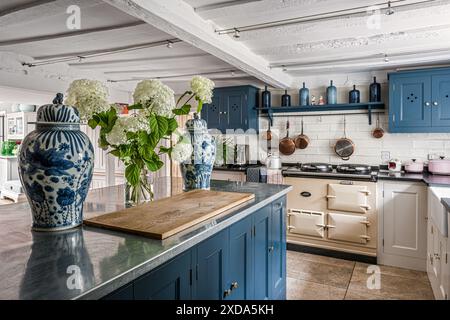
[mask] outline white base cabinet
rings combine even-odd
[[[423,271],[426,271],[427,251],[427,187],[420,183],[398,182],[380,182],[379,185],[381,197],[380,198],[381,203],[380,208],[379,230],[378,263],[383,264]]]
[[[432,218],[429,218],[428,225],[428,242],[427,265],[427,271],[434,295],[437,300],[449,300],[449,274],[448,251],[448,238],[443,236],[439,231]]]
[[[440,300],[449,300],[450,282],[449,246],[448,231],[448,223],[447,219],[449,214],[441,203],[441,197],[447,198],[450,193],[447,188],[438,188],[430,187],[428,193],[428,218],[427,241],[427,269],[428,277],[430,281],[435,299]]]

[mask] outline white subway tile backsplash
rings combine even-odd
[[[450,134],[421,133],[401,134],[394,134],[387,132],[388,124],[387,115],[380,114],[380,122],[385,131],[384,137],[380,139],[373,138],[371,134],[376,125],[376,114],[372,119],[372,125],[368,124],[367,115],[354,114],[356,115],[346,115],[347,135],[355,144],[355,152],[349,161],[377,165],[382,163],[381,151],[389,151],[392,158],[398,158],[403,161],[413,158],[426,160],[429,153],[434,153],[450,157]],[[283,162],[321,162],[340,163],[345,162],[335,155],[333,148],[336,140],[344,136],[344,117],[339,115],[312,116],[304,117],[304,132],[311,139],[310,146],[303,150],[297,150],[292,156],[282,156]],[[282,138],[286,135],[285,125],[288,117],[274,117],[273,132],[277,131]],[[291,126],[290,137],[294,138],[301,132],[301,116],[289,116]],[[260,125],[262,132],[267,129],[267,119],[261,119]]]

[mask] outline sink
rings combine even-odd
[[[442,205],[441,200],[443,198],[450,198],[450,188],[440,187],[429,187],[429,214],[433,220],[436,227],[444,237],[448,237],[448,214],[446,208]]]

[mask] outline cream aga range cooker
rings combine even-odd
[[[284,183],[295,187],[287,196],[288,229],[287,234],[288,243],[304,246],[348,253],[365,256],[376,257],[377,229],[377,190],[376,185],[379,168],[366,165],[357,165],[349,164],[336,166],[320,163],[309,163],[291,166],[283,168]]]

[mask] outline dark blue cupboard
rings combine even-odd
[[[206,300],[286,299],[286,252],[285,197],[282,197],[207,239],[190,249],[104,298],[108,300],[129,300],[134,299],[145,300],[149,299],[158,300],[187,300],[191,299]]]
[[[435,69],[429,69],[399,72],[389,74],[389,85],[390,89],[389,94],[389,131],[394,133],[423,132],[450,132],[450,68],[439,68]]]
[[[203,105],[201,117],[208,122],[208,129],[217,129],[226,134],[227,129],[232,130],[236,130],[240,129],[244,131],[251,129],[258,131],[258,117],[257,110],[254,108],[258,107],[258,101],[259,89],[252,86],[237,86],[233,87],[214,88],[212,103]]]

